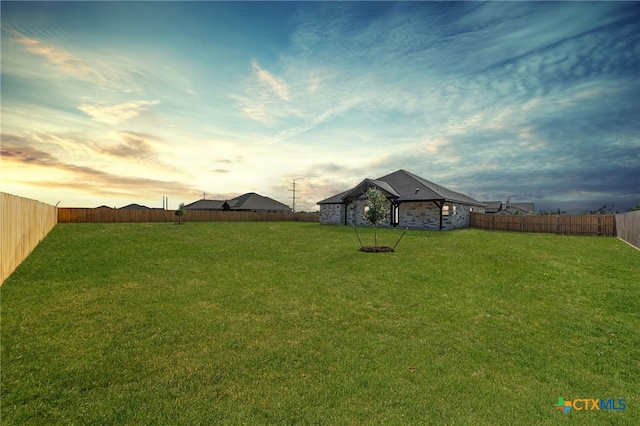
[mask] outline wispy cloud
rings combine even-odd
[[[252,73],[245,82],[245,95],[233,94],[229,96],[236,101],[236,106],[250,119],[264,123],[270,123],[279,117],[287,116],[292,113],[292,109],[287,104],[290,100],[289,87],[285,81],[264,69],[254,60],[252,63]]]
[[[114,145],[102,146],[97,147],[98,151],[112,156],[124,158],[137,159],[145,159],[155,155],[155,151],[151,144],[147,140],[147,136],[129,132],[119,132],[120,135],[123,140],[123,143]]]
[[[271,73],[261,68],[259,64],[255,61],[252,61],[252,67],[256,78],[260,86],[270,91],[283,100],[289,100],[289,87],[282,79],[275,76]]]
[[[8,73],[46,80],[53,78],[68,77],[67,81],[56,81],[57,86],[72,90],[106,90],[112,93],[135,93],[142,96],[149,87],[149,83],[159,77],[154,69],[147,64],[131,58],[106,46],[99,45],[94,49],[89,50],[69,41],[69,33],[58,39],[49,32],[38,32],[26,33],[13,29],[3,21],[2,32],[9,47],[16,46],[31,55],[16,54],[8,55],[7,61],[3,57],[3,74],[6,68]],[[184,84],[182,76],[171,76],[176,80],[180,80],[180,84]],[[78,86],[78,82],[85,82],[90,84]],[[188,89],[188,93],[196,93]]]
[[[94,83],[103,84],[107,82],[107,78],[98,70],[88,64],[80,58],[63,49],[45,43],[35,38],[29,37],[15,30],[5,29],[6,33],[10,35],[16,43],[20,44],[28,51],[33,54],[40,56],[50,63],[56,66],[65,73],[76,78]]]
[[[85,192],[96,194],[121,194],[145,194],[166,195],[166,193],[184,193],[191,189],[188,185],[174,181],[166,181],[130,176],[119,176],[95,168],[68,163],[60,160],[53,154],[34,148],[26,146],[19,147],[3,145],[0,149],[0,158],[4,161],[25,164],[69,173],[69,179],[65,181],[51,182],[34,181],[26,180],[24,183],[46,187],[52,186],[79,189]]]
[[[157,147],[164,144],[157,137],[147,134],[137,132],[119,131],[118,135],[121,139],[123,143],[109,144],[91,144],[98,153],[107,155],[135,163],[152,166],[163,171],[170,171],[185,176],[189,175],[184,170],[160,159],[160,154]]]
[[[118,104],[111,104],[105,101],[99,101],[89,98],[84,98],[83,101],[77,108],[90,116],[93,120],[107,124],[116,125],[137,117],[147,109],[147,107],[159,104],[159,101],[136,100]]]

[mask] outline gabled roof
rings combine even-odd
[[[291,211],[290,207],[273,199],[251,192],[253,193],[247,193],[227,201],[228,204],[231,210],[253,210],[276,211]]]
[[[150,209],[149,207],[141,205],[134,203],[121,207],[119,208],[121,209]]]
[[[534,203],[510,203],[508,200],[507,203],[503,203],[500,201],[485,201],[484,203],[486,206],[485,213],[506,215],[510,214],[514,214],[518,211],[518,214],[529,214],[529,212],[534,211]]]
[[[366,179],[359,184],[354,188],[350,190],[321,201],[317,204],[338,204],[343,203],[351,199],[356,199],[356,194],[362,195],[362,189],[364,185],[376,186],[385,191],[389,197],[394,199],[398,202],[415,201],[440,201],[455,202],[470,205],[483,206],[485,205],[463,194],[448,189],[402,169],[377,179]]]
[[[221,200],[211,200],[201,199],[187,205],[185,205],[185,209],[194,210],[223,210],[225,201]]]
[[[534,203],[511,203],[510,205],[505,207],[500,211],[498,213],[504,212],[508,214],[516,214],[516,212],[520,214],[528,214],[529,212],[534,210]]]
[[[326,199],[317,202],[317,204],[341,204],[342,202],[343,196],[352,191],[352,189],[340,193],[332,196]]]
[[[387,197],[395,199],[399,198],[400,196],[387,182],[380,180],[369,179],[365,179],[355,187],[350,190],[342,194],[341,200],[344,201],[358,199],[362,199],[366,198],[364,195],[369,188],[374,187],[378,189],[384,193]]]
[[[516,207],[516,208],[526,212],[534,211],[534,203],[511,203],[512,206]]]
[[[459,203],[483,206],[485,205],[463,194],[448,189],[404,170],[399,170],[378,179],[387,182],[396,189],[400,195],[399,201],[419,201],[442,200]]]
[[[290,207],[271,198],[262,196],[253,192],[247,193],[226,201],[222,200],[208,200],[204,199],[198,200],[185,206],[186,209],[193,210],[245,210],[268,211],[291,211]]]
[[[494,213],[502,209],[502,202],[500,201],[485,201],[483,202],[486,206],[485,211],[485,213]]]

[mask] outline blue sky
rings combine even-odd
[[[296,179],[296,210],[317,210],[316,202],[345,190],[367,177],[376,178],[402,168],[481,201],[535,202],[536,210],[560,208],[570,212],[597,209],[605,203],[620,211],[640,203],[640,30],[640,2],[394,2],[187,2],[2,2],[1,106],[2,111],[2,191],[62,206],[120,206],[134,202],[161,208],[163,195],[169,197],[170,208],[202,198],[227,199],[252,190],[291,205],[292,180]]]

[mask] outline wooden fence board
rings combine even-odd
[[[619,238],[640,249],[640,211],[634,211],[621,214],[616,214],[615,219],[617,234]]]
[[[585,235],[616,236],[616,221],[614,215],[561,215],[557,216],[551,215],[499,215],[471,212],[470,226],[476,228],[506,231],[529,232],[552,233],[575,235]]]
[[[57,222],[57,208],[37,201],[5,193],[0,193],[0,209],[1,213],[0,226],[1,255],[0,260],[0,286],[33,250],[38,244],[53,228]]]
[[[151,209],[122,209],[100,208],[58,208],[58,223],[97,223],[177,222],[178,218],[173,210]],[[187,210],[182,221],[189,222],[268,221],[292,221],[319,222],[319,215],[315,213],[285,213],[263,212],[227,211],[205,211]]]

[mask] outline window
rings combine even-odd
[[[362,211],[362,218],[366,220],[367,218],[367,213],[369,210],[369,206],[364,206],[364,209]]]
[[[448,205],[444,205],[442,209],[442,215],[444,216],[448,216],[449,214],[449,207]]]

